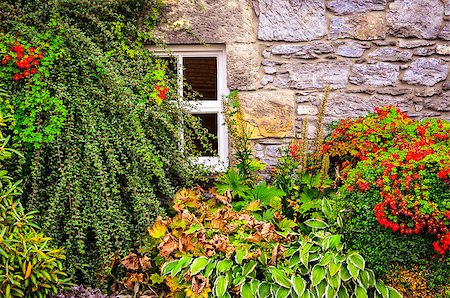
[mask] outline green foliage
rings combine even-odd
[[[185,144],[190,144],[204,132],[197,120],[183,109],[183,103],[178,102],[177,81],[167,73],[167,65],[151,55],[144,45],[152,40],[151,27],[156,23],[160,1],[133,0],[129,1],[71,1],[67,0],[47,1],[0,1],[0,60],[9,55],[12,59],[0,66],[0,79],[4,89],[12,96],[6,101],[1,94],[1,109],[12,111],[15,123],[10,126],[17,149],[23,153],[25,160],[15,172],[25,183],[23,201],[28,210],[38,210],[37,218],[48,235],[66,247],[68,273],[76,276],[79,282],[98,285],[108,273],[108,260],[117,251],[122,254],[139,245],[145,230],[163,210],[160,203],[173,195],[178,187],[191,184],[202,172],[192,161],[193,149],[180,147],[182,131]],[[10,47],[23,46],[23,54],[40,53],[43,57],[38,62],[36,75],[24,76],[27,65],[17,66],[18,52]],[[16,80],[14,76],[21,73],[24,77]]]
[[[440,120],[432,120],[414,121],[393,107],[379,108],[375,113],[363,118],[342,120],[326,141],[324,148],[330,155],[332,161],[340,170],[343,185],[340,189],[342,206],[347,209],[344,228],[350,247],[360,251],[377,273],[386,274],[394,263],[406,268],[418,264],[433,276],[432,281],[438,284],[449,278],[450,220],[449,189],[450,123]]]
[[[16,297],[46,297],[51,294],[55,294],[58,290],[67,285],[63,268],[64,252],[62,248],[54,248],[49,237],[45,237],[33,220],[35,212],[26,212],[18,199],[21,192],[19,185],[21,181],[14,182],[4,169],[3,161],[11,157],[12,150],[6,147],[9,137],[5,138],[0,134],[0,141],[2,145],[0,151],[0,272],[0,295],[5,298]],[[0,117],[0,126],[5,124],[3,117]]]
[[[234,212],[228,199],[213,192],[208,194],[209,199],[204,199],[200,193],[184,189],[174,198],[175,210],[179,213],[174,218],[166,220],[159,219],[149,231],[153,237],[151,241],[159,249],[159,254],[165,261],[161,268],[161,272],[166,278],[166,284],[171,295],[178,297],[222,297],[240,296],[245,297],[330,297],[350,297],[355,294],[359,297],[372,297],[376,294],[381,297],[400,295],[393,289],[376,280],[373,271],[366,268],[364,259],[358,253],[346,250],[342,235],[329,233],[325,230],[334,224],[312,218],[304,223],[312,230],[309,234],[299,235],[293,231],[283,234],[279,228],[285,218],[279,217],[274,224],[258,220],[246,211]]]

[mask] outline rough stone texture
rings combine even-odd
[[[409,108],[409,98],[375,95],[376,96],[367,97],[357,96],[353,94],[343,93],[337,93],[330,96],[327,103],[327,116],[334,118],[360,117],[365,115],[370,112],[373,112],[374,108],[386,105],[398,105],[401,109],[406,110]]]
[[[345,44],[338,47],[335,53],[343,57],[354,58],[359,58],[363,56],[365,50],[360,45],[353,43],[348,43],[350,44]]]
[[[435,45],[435,42],[431,41],[423,40],[400,40],[398,44],[399,47],[402,48],[407,48],[411,49],[412,48],[416,48],[426,46],[430,46]]]
[[[371,12],[369,13],[359,14],[348,16],[337,16],[331,17],[330,26],[329,38],[333,39],[342,38],[352,38],[360,40],[365,40],[384,39],[386,34],[385,19],[385,14],[382,12]]]
[[[298,105],[297,110],[297,114],[300,115],[307,115],[312,116],[317,115],[318,111],[317,107],[313,105]]]
[[[292,63],[283,65],[278,72],[278,73],[274,82],[275,87],[284,88],[304,89],[311,88],[324,88],[328,86],[333,89],[343,88],[346,86],[348,79],[349,67],[346,63],[332,62],[319,62],[314,64],[302,63]]]
[[[326,34],[325,6],[324,1],[318,0],[293,0],[289,1],[283,0],[260,0],[256,3],[257,7],[255,10],[259,13],[259,23],[258,38],[261,40],[274,41],[272,40],[295,41],[305,41],[318,39]]]
[[[382,62],[374,64],[355,64],[352,68],[352,73],[349,78],[349,80],[352,84],[359,85],[365,85],[378,87],[387,86],[395,86],[398,79],[399,73],[399,66],[393,64]]]
[[[307,45],[279,45],[275,46],[272,50],[272,54],[277,55],[292,55],[293,57],[307,59],[317,58],[320,54],[333,53],[334,49],[330,44],[322,42],[312,42]]]
[[[255,89],[257,86],[258,76],[259,76],[258,72],[260,65],[259,59],[254,53],[258,52],[258,44],[234,43],[226,46],[226,53],[228,58],[227,62],[228,78],[228,86],[230,89],[249,90]],[[241,63],[244,59],[245,63]]]
[[[387,0],[334,0],[327,3],[327,8],[331,11],[336,14],[351,14],[355,13],[366,12],[376,10],[384,10],[386,6]]]
[[[405,71],[403,79],[406,83],[411,84],[421,85],[428,86],[432,86],[441,81],[445,80],[448,75],[448,64],[444,61],[440,59],[432,58],[419,58],[412,62],[410,68]]]
[[[446,91],[439,96],[434,97],[426,98],[424,102],[424,107],[439,111],[449,112],[450,110],[450,91]]]
[[[429,56],[437,53],[435,48],[415,48],[413,54],[419,56]]]
[[[290,91],[261,91],[259,92],[240,92],[240,101],[242,109],[244,122],[245,121],[250,124],[252,131],[252,138],[255,139],[276,137],[293,137],[294,117],[294,94]]]
[[[444,10],[441,0],[396,0],[389,4],[389,10],[387,16],[388,33],[398,37],[415,37],[429,39],[436,38],[442,23]]]
[[[396,48],[392,47],[387,47],[383,48],[379,48],[373,51],[368,55],[369,57],[379,61],[407,61],[411,60],[412,54],[411,52],[404,50],[400,50]]]
[[[445,16],[450,16],[450,0],[444,0],[444,12]]]
[[[446,22],[444,26],[442,28],[440,33],[439,34],[439,38],[446,40],[450,40],[450,22]]]
[[[443,90],[450,90],[450,82],[445,82],[442,87]]]
[[[251,4],[246,0],[200,0],[196,1],[188,0],[168,0],[161,12],[160,19],[164,21],[158,26],[154,32],[155,36],[160,38],[168,44],[199,44],[199,37],[202,42],[210,43],[239,42],[251,42],[255,41],[255,34],[257,27],[253,20],[254,13]]]
[[[450,55],[450,45],[448,44],[443,44],[441,45],[437,45],[436,49],[436,53],[442,55]]]

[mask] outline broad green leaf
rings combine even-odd
[[[287,288],[290,288],[291,286],[290,280],[287,277],[283,271],[278,269],[274,267],[269,267],[269,270],[272,274],[272,276],[275,282],[280,285]]]
[[[180,271],[191,263],[192,259],[191,257],[182,257],[179,261],[174,267],[171,271],[171,276],[173,276],[177,275]]]
[[[226,260],[219,261],[217,264],[216,270],[218,275],[229,270],[232,266],[233,264],[231,260],[225,259]]]
[[[220,298],[224,296],[227,291],[229,281],[228,280],[228,275],[220,275],[216,280],[214,285],[214,289],[216,296]]]
[[[338,273],[341,267],[341,264],[334,261],[334,260],[329,263],[329,272],[331,276],[333,276],[337,273]]]
[[[369,273],[365,270],[361,270],[358,277],[358,281],[360,285],[366,289],[370,286],[370,278]]]
[[[289,261],[289,267],[291,268],[299,264],[300,262],[300,254],[298,253],[294,253],[296,254],[292,255]]]
[[[357,253],[352,253],[354,254],[349,255],[347,259],[348,259],[349,263],[350,262],[356,267],[361,270],[364,270],[365,268],[365,262],[363,257]]]
[[[252,294],[255,296],[257,295],[258,288],[260,284],[260,282],[258,280],[254,279],[252,279],[250,283],[251,289]]]
[[[348,298],[349,296],[347,289],[345,286],[341,286],[339,289],[338,293],[338,297],[341,298]]]
[[[165,263],[162,267],[162,274],[165,275],[169,274],[177,264],[178,264],[179,260],[175,260],[168,263]]]
[[[331,216],[332,212],[332,208],[330,202],[325,198],[323,199],[322,200],[322,205],[321,207],[322,211],[327,218]]]
[[[253,260],[250,260],[249,262],[244,265],[243,270],[243,274],[244,276],[248,276],[256,267],[257,266],[257,262]]]
[[[237,249],[236,251],[235,260],[237,264],[242,264],[242,263],[244,259],[247,255],[248,254],[248,250],[241,250]]]
[[[334,254],[330,252],[327,252],[320,260],[318,264],[320,266],[325,266],[329,264],[334,258]]]
[[[233,276],[232,283],[235,287],[236,286],[242,283],[246,280],[246,277],[244,276],[240,273],[239,273],[235,276]]]
[[[367,273],[368,271],[369,277],[369,285],[372,287],[374,287],[376,282],[375,275],[373,271],[369,269],[366,269]]]
[[[203,275],[203,276],[208,278],[211,274],[215,268],[217,263],[217,261],[210,261],[208,265],[206,267],[202,275]]]
[[[206,257],[202,256],[203,257],[195,258],[190,267],[191,275],[195,275],[204,269],[208,264],[210,260]]]
[[[350,262],[347,263],[347,268],[350,273],[350,274],[355,281],[357,278],[359,273],[359,269]]]
[[[258,260],[264,265],[267,265],[267,257],[265,252],[263,251],[262,251],[259,257],[258,256]]]
[[[263,298],[270,297],[270,285],[267,283],[263,282],[259,285],[258,290],[258,297]]]
[[[317,295],[317,297],[323,297],[326,292],[327,284],[325,280],[322,281],[315,287]]]
[[[387,287],[387,288],[389,292],[389,298],[402,298],[402,295],[395,289],[391,287]]]
[[[356,297],[357,298],[368,298],[367,291],[365,288],[359,285],[356,285],[355,291]]]
[[[332,287],[337,290],[340,287],[341,283],[341,279],[339,275],[337,275],[331,276],[328,272],[327,277],[327,283]]]
[[[383,298],[387,298],[389,296],[389,292],[388,288],[384,285],[383,281],[379,280],[377,280],[375,286],[376,290],[381,294]]]
[[[302,296],[306,288],[306,282],[303,278],[299,276],[293,275],[291,279],[294,291],[298,296]]]
[[[281,287],[277,290],[276,294],[276,298],[285,298],[289,297],[290,291],[291,290]]]
[[[252,294],[250,284],[246,283],[242,285],[241,290],[241,297],[246,298],[251,298],[256,297]]]
[[[203,227],[199,224],[191,224],[189,228],[189,229],[184,232],[186,236],[187,235],[191,234],[201,229]]]
[[[352,277],[347,267],[345,266],[341,266],[339,273],[340,276],[343,281],[347,281],[352,278]]]
[[[311,219],[306,221],[305,220],[304,224],[310,227],[315,228],[322,229],[328,227],[328,224],[321,220]]]
[[[328,285],[326,289],[326,296],[324,297],[329,298],[333,298],[337,296],[337,292],[335,288],[334,288],[329,285]]]
[[[311,286],[314,287],[317,285],[324,279],[326,272],[325,268],[316,264],[312,269],[311,274],[311,282],[312,282]]]
[[[309,290],[307,288],[301,297],[302,298],[311,298],[311,294]]]
[[[332,235],[328,237],[330,242],[329,244],[329,248],[331,249],[336,248],[340,245],[341,241],[341,235]]]

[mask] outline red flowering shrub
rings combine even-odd
[[[380,109],[376,109],[374,114],[364,118],[342,120],[325,143],[324,151],[339,161],[343,180],[343,198],[350,196],[355,192],[363,193],[370,191],[379,195],[373,209],[376,219],[380,225],[395,232],[407,235],[425,233],[435,236],[434,250],[442,255],[450,249],[450,122],[432,119],[420,121],[410,119],[396,108],[387,107]]]
[[[4,65],[14,65],[17,67],[13,76],[13,80],[17,81],[26,77],[28,77],[37,73],[37,68],[36,68],[39,64],[39,60],[44,57],[42,53],[36,53],[36,49],[34,47],[30,47],[26,48],[21,44],[15,41],[13,46],[10,47],[10,53],[4,55],[1,64]],[[18,67],[18,72],[16,71]]]

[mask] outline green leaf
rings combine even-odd
[[[241,290],[241,297],[246,298],[251,298],[255,297],[252,293],[250,284],[246,283],[242,285]]]
[[[287,288],[290,288],[291,286],[290,280],[287,277],[283,271],[278,269],[274,267],[269,267],[269,270],[272,274],[272,276],[275,282],[280,285]]]
[[[326,292],[327,284],[325,280],[322,280],[315,288],[317,295],[317,297],[323,297]]]
[[[250,260],[249,262],[244,265],[243,270],[243,274],[244,276],[248,276],[256,267],[257,266],[257,262],[253,260]]]
[[[278,288],[278,289],[276,293],[276,298],[285,298],[289,297],[290,291],[291,290],[282,287]]]
[[[251,289],[252,294],[255,296],[256,296],[260,283],[258,280],[254,279],[252,279],[250,283]]]
[[[337,275],[331,276],[328,272],[327,277],[327,283],[332,287],[337,290],[340,287],[341,283],[341,279],[339,275]]]
[[[336,248],[340,245],[341,241],[341,235],[333,235],[329,236],[329,248],[331,249]]]
[[[191,275],[195,275],[204,269],[208,264],[210,260],[206,257],[202,256],[203,257],[195,258],[190,267]]]
[[[262,251],[259,257],[258,256],[258,260],[264,265],[267,265],[267,257],[265,252],[263,251]]]
[[[311,282],[312,282],[311,286],[314,287],[320,283],[325,277],[326,272],[325,268],[316,264],[312,269],[311,274]]]
[[[329,285],[328,285],[326,289],[326,296],[324,297],[329,298],[333,298],[337,296],[337,292],[335,288],[334,288]]]
[[[162,267],[162,274],[165,275],[169,274],[177,264],[178,264],[179,260],[175,260],[168,263],[165,263]]]
[[[387,287],[387,288],[389,292],[389,298],[402,298],[402,295],[395,289],[391,287]]]
[[[365,270],[361,270],[358,277],[358,281],[360,285],[366,289],[370,286],[370,277],[369,273]]]
[[[179,261],[174,267],[171,271],[171,276],[174,276],[178,274],[182,269],[188,265],[189,265],[192,260],[192,258],[190,257],[182,257]]]
[[[334,261],[336,260],[334,260],[329,263],[329,272],[331,276],[333,276],[337,273],[338,273],[341,267],[341,264],[336,262]]]
[[[313,219],[311,219],[304,222],[304,224],[308,226],[313,228],[322,229],[328,227],[328,224],[321,220]]]
[[[225,272],[231,268],[233,264],[231,260],[226,259],[221,261],[220,260],[217,264],[217,266],[216,270],[218,275],[224,272]]]
[[[352,275],[351,275],[349,270],[348,270],[347,266],[341,266],[339,273],[340,276],[343,281],[347,281],[352,278]]]
[[[377,280],[375,286],[377,292],[381,294],[383,298],[387,298],[389,296],[389,292],[388,288],[384,285],[383,281],[379,280]]]
[[[191,234],[201,229],[203,227],[199,224],[191,224],[189,228],[189,229],[184,232],[186,236],[187,235]]]
[[[295,253],[294,256],[293,254],[289,260],[289,266],[290,268],[294,267],[300,263],[300,257],[299,253]]]
[[[299,276],[293,275],[291,280],[292,282],[293,288],[295,292],[298,296],[302,296],[306,288],[306,282],[303,278]]]
[[[220,298],[224,296],[227,291],[229,281],[228,280],[228,275],[220,275],[216,280],[214,286],[214,288],[216,296]]]
[[[341,298],[348,298],[349,296],[347,289],[345,286],[341,286],[339,289],[338,293],[338,297]]]
[[[242,263],[244,259],[247,255],[248,254],[248,250],[241,250],[237,249],[236,251],[235,260],[237,264],[242,264]]]
[[[350,274],[354,280],[356,280],[358,276],[359,272],[359,269],[350,262],[348,263],[347,264],[347,268],[350,273]]]
[[[368,298],[367,291],[365,288],[359,285],[356,285],[355,291],[356,297],[357,298]]]
[[[270,296],[270,285],[268,283],[264,282],[263,282],[259,285],[258,290],[258,296],[261,298],[271,297]]]
[[[365,261],[363,257],[357,253],[353,253],[348,256],[347,260],[353,264],[356,267],[361,270],[364,270],[365,268]]]
[[[202,275],[203,275],[203,276],[208,278],[211,274],[215,268],[217,263],[216,261],[212,261],[210,262],[209,262],[204,271]]]
[[[334,254],[330,252],[327,252],[320,260],[318,264],[320,266],[325,266],[329,264],[334,258]]]

